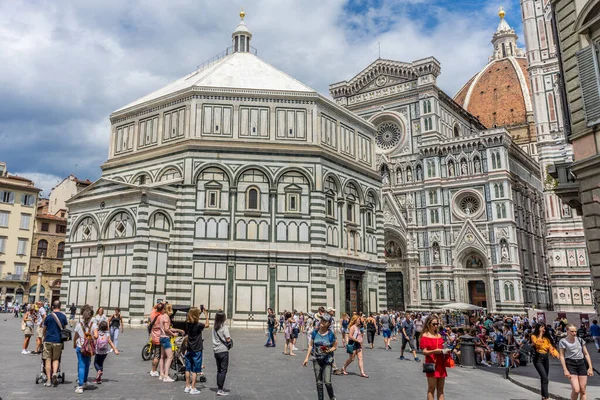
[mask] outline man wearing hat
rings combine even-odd
[[[336,310],[332,307],[327,307],[326,312],[328,314],[331,316],[330,329],[331,331],[335,333],[335,314]]]

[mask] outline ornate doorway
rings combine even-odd
[[[404,297],[403,286],[404,288],[403,280],[403,276],[402,272],[389,272],[386,274],[387,296],[387,308],[391,310],[398,311],[404,311],[405,309]]]
[[[354,271],[345,271],[345,291],[346,297],[345,312],[350,315],[354,312],[359,312],[363,311],[362,281],[362,273]]]
[[[485,308],[487,308],[487,303],[486,290],[485,283],[480,280],[476,281],[469,281],[468,283],[469,303]]]

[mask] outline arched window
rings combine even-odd
[[[425,100],[423,104],[424,104],[424,114],[431,113],[432,108],[431,104],[431,100],[427,99],[429,100]]]
[[[65,244],[64,242],[60,242],[57,247],[57,258],[59,259],[63,259],[64,257]]]
[[[504,204],[498,204],[496,205],[497,213],[497,218],[500,219],[506,218],[506,205]]]
[[[259,193],[257,189],[255,188],[250,188],[247,193],[247,209],[250,210],[259,210]]]
[[[556,120],[556,115],[554,97],[552,93],[548,93],[547,97],[549,113],[549,117],[551,122],[555,122]]]
[[[492,165],[493,169],[498,169],[502,168],[500,153],[498,152],[493,152],[492,155]]]
[[[460,130],[459,126],[455,124],[453,129],[454,137],[459,137],[460,135]]]
[[[505,300],[509,301],[513,301],[515,300],[514,285],[511,283],[506,283],[505,282],[504,287]]]
[[[436,300],[443,300],[444,298],[444,287],[442,282],[436,282],[435,286],[436,294]]]
[[[169,231],[170,229],[170,222],[167,216],[161,212],[156,212],[152,217],[150,223],[150,228],[155,229],[163,231]]]
[[[46,240],[41,240],[38,242],[37,251],[37,256],[40,257],[47,257],[48,243]]]
[[[163,173],[160,179],[160,181],[168,181],[178,179],[182,178],[180,173],[177,169],[173,168],[169,168],[168,170]]]
[[[367,227],[374,227],[375,225],[373,217],[373,213],[375,209],[375,199],[372,192],[368,192],[366,200],[367,205],[366,212],[365,217],[366,215],[366,223]]]
[[[504,186],[501,182],[501,184],[498,184],[498,193],[499,193],[497,197],[501,197],[500,198],[504,197]]]
[[[355,213],[355,203],[358,199],[358,191],[356,187],[353,183],[348,183],[345,188],[346,206],[346,217],[347,221],[352,222],[356,222]]]
[[[437,191],[433,190],[429,192],[429,200],[430,204],[437,204],[438,202],[438,200]]]
[[[500,197],[499,190],[499,186],[498,184],[494,184],[494,190],[495,198],[499,198]]]

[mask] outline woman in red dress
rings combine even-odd
[[[438,400],[444,400],[444,383],[447,376],[446,367],[446,358],[451,349],[444,349],[444,340],[438,331],[439,327],[439,318],[434,313],[427,317],[425,322],[420,340],[420,346],[425,357],[425,363],[435,363],[435,372],[426,374],[428,386],[427,393],[427,400],[434,400],[436,392]]]

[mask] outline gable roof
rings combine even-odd
[[[187,90],[193,87],[206,88],[266,90],[311,93],[316,94],[316,91],[269,64],[250,52],[235,52],[201,68],[186,76],[115,111],[114,113]]]

